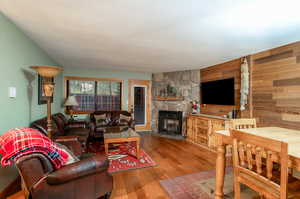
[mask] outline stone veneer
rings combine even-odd
[[[191,107],[190,102],[194,100],[199,101],[200,95],[200,90],[199,86],[200,80],[200,70],[187,70],[189,71],[184,71],[161,73],[157,73],[152,75],[152,93],[153,97],[159,96],[160,90],[166,88],[168,84],[171,86],[176,88],[180,94],[184,97],[184,101],[157,101],[153,98],[152,105],[152,116],[151,127],[154,133],[158,131],[158,110],[181,111],[183,112],[183,119],[182,136],[186,135],[186,118],[187,114],[191,112]]]

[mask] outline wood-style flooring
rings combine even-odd
[[[142,147],[156,162],[158,166],[151,168],[147,168],[117,173],[113,174],[114,182],[114,188],[110,199],[162,199],[169,198],[168,195],[161,186],[159,182],[160,180],[172,178],[205,170],[210,170],[215,168],[215,162],[216,154],[200,147],[194,145],[183,140],[177,140],[143,134],[142,139]]]

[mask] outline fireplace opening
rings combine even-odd
[[[159,116],[158,127],[159,133],[163,134],[172,135],[181,135],[182,133],[182,111],[166,111],[162,110],[160,111],[159,112]]]

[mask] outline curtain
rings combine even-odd
[[[96,100],[97,98],[96,106],[96,110],[120,110],[121,108],[121,83],[119,82],[102,81],[98,81],[97,84],[97,93]]]
[[[72,80],[68,80],[68,94],[76,97],[76,99],[80,106],[74,107],[74,110],[78,111],[82,111],[109,110],[121,110],[121,100],[122,92],[121,94],[122,87],[121,82],[105,81],[94,81]]]

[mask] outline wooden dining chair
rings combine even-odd
[[[240,199],[240,184],[243,184],[256,191],[264,198],[276,198],[281,199],[294,198],[292,196],[298,196],[298,193],[292,192],[288,198],[288,193],[287,189],[288,185],[288,147],[287,143],[282,142],[262,137],[249,134],[231,129],[231,134],[233,138],[233,155],[234,177],[234,181],[235,199]],[[275,162],[280,163],[280,171],[279,180],[273,176],[273,166]],[[266,167],[261,163],[266,162]]]
[[[256,119],[254,118],[241,118],[239,119],[232,119],[231,122],[231,128],[234,129],[240,129],[255,128],[257,127],[256,123]]]

